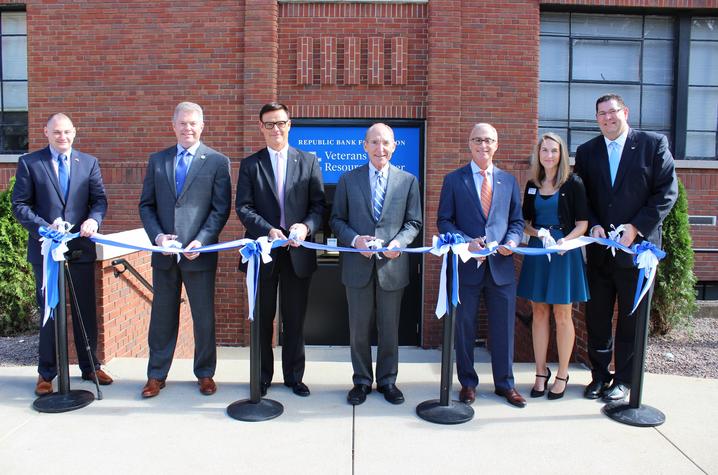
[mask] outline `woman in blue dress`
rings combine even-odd
[[[582,253],[580,249],[574,249],[561,254],[552,254],[550,260],[545,256],[524,256],[517,294],[531,301],[533,315],[532,330],[533,346],[536,364],[536,378],[530,397],[540,397],[545,394],[552,373],[546,364],[546,358],[550,333],[550,315],[552,306],[555,319],[559,364],[555,380],[548,393],[548,399],[558,399],[563,397],[569,378],[568,367],[574,344],[575,334],[572,316],[572,303],[588,301],[589,296]],[[545,247],[579,237],[585,234],[588,224],[588,209],[584,185],[579,177],[571,173],[565,144],[559,136],[553,133],[546,133],[541,137],[531,164],[531,175],[524,192],[523,211],[525,222],[525,233],[530,236],[529,247]]]

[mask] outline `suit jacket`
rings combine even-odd
[[[67,201],[63,198],[57,176],[52,163],[52,156],[49,146],[20,157],[16,174],[16,181],[12,196],[12,207],[15,217],[29,232],[27,258],[32,264],[40,265],[42,260],[39,231],[40,226],[49,226],[58,216],[73,225],[71,232],[78,232],[81,225],[87,218],[93,218],[100,226],[107,210],[107,201],[98,161],[95,157],[73,149],[69,158],[70,170],[70,178]],[[82,251],[77,262],[92,262],[96,259],[95,244],[87,238],[78,238],[68,242],[68,250],[73,251]]]
[[[618,226],[625,223],[632,223],[644,237],[637,236],[636,241],[648,240],[657,246],[661,246],[662,222],[677,199],[677,180],[674,168],[674,163],[665,135],[629,129],[616,177],[615,184],[611,185],[607,149],[604,137],[599,135],[578,147],[575,159],[575,172],[583,179],[589,204],[589,228],[600,224],[608,233],[613,225]],[[601,246],[589,246],[586,251],[589,263],[598,264],[611,255]],[[622,267],[633,267],[632,256],[618,251],[615,262]]]
[[[522,214],[520,191],[516,179],[510,174],[500,169],[494,165],[492,201],[488,218],[484,215],[474,181],[470,164],[460,168],[446,175],[441,192],[437,217],[437,225],[440,233],[460,233],[467,242],[475,238],[485,236],[487,243],[495,241],[502,245],[512,240],[517,244],[521,242],[524,225]],[[504,256],[497,253],[488,257],[488,267],[495,283],[499,285],[510,284],[515,278],[512,256]],[[487,265],[482,265],[477,269],[475,259],[466,263],[460,262],[459,267],[460,283],[476,285],[482,282]]]
[[[373,200],[369,179],[369,166],[366,164],[342,175],[336,189],[330,223],[332,229],[342,246],[350,247],[355,235],[371,235],[383,240],[386,246],[395,238],[402,247],[407,247],[418,235],[422,225],[421,200],[416,177],[389,164],[385,197],[381,215],[379,221],[375,222],[373,216]],[[405,253],[394,259],[372,257],[370,260],[358,253],[341,253],[340,260],[342,283],[348,287],[363,287],[368,284],[375,265],[381,288],[389,291],[401,289],[409,284],[409,256]]]
[[[236,212],[246,230],[245,238],[255,239],[267,235],[272,228],[280,229],[280,210],[275,178],[268,149],[264,148],[241,161],[236,194]],[[321,226],[325,205],[324,188],[319,164],[316,156],[289,146],[287,154],[287,165],[284,195],[285,220],[287,226],[297,223],[304,223],[309,228],[309,240]],[[309,277],[317,267],[315,250],[299,247],[289,249],[291,261],[296,275],[302,278]],[[271,273],[274,260],[267,267],[267,271]],[[239,265],[242,270],[246,271],[246,266]]]
[[[151,242],[155,244],[155,239],[158,234],[174,234],[178,236],[177,240],[185,246],[196,239],[204,246],[216,243],[231,211],[231,182],[228,157],[201,143],[192,161],[181,193],[177,197],[174,177],[177,149],[176,144],[150,156],[139,204],[140,216],[145,230]],[[194,260],[181,258],[179,265],[183,270],[198,271],[215,270],[218,258],[217,253],[203,253]],[[160,253],[152,253],[152,267],[168,270],[176,259],[174,255],[166,256]]]

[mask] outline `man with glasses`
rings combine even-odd
[[[583,179],[588,197],[590,236],[605,238],[613,229],[623,229],[619,242],[628,247],[645,239],[660,248],[663,222],[677,198],[677,183],[673,159],[665,136],[649,132],[642,132],[630,128],[627,122],[629,109],[618,94],[606,94],[596,100],[596,117],[601,134],[578,147],[575,157],[575,172]],[[635,315],[628,315],[633,305],[638,273],[629,254],[619,251],[614,254],[603,246],[593,245],[587,248],[587,276],[591,297],[586,306],[586,319],[589,356],[592,368],[592,381],[585,389],[584,396],[589,399],[603,398],[605,402],[625,399],[630,392],[636,327]],[[619,303],[615,337],[611,336],[615,301]],[[612,356],[616,358],[614,375],[608,371]],[[650,292],[640,305],[650,305]]]
[[[460,234],[474,252],[485,248],[490,243],[515,247],[521,241],[524,225],[522,214],[520,191],[515,177],[493,165],[493,157],[498,147],[497,131],[491,124],[479,123],[472,128],[468,143],[473,160],[445,177],[439,201],[437,225],[440,233]],[[516,285],[512,250],[500,246],[496,254],[459,264],[459,283],[460,303],[457,308],[455,348],[458,379],[461,383],[460,400],[468,404],[474,402],[479,381],[474,366],[474,346],[480,295],[483,295],[488,314],[489,337],[495,393],[515,407],[525,407],[526,401],[515,389],[512,367],[513,362]]]
[[[315,251],[300,247],[299,242],[311,236],[320,228],[325,206],[325,198],[320,166],[316,156],[288,146],[288,138],[291,127],[288,108],[281,103],[268,103],[260,109],[258,126],[267,146],[241,161],[236,194],[236,211],[246,230],[245,237],[253,240],[266,235],[271,240],[292,238],[288,245],[272,250],[272,261],[261,266],[259,285],[259,298],[261,353],[261,395],[265,395],[272,381],[274,364],[272,348],[273,324],[279,287],[280,312],[283,331],[282,358],[284,385],[290,387],[297,396],[310,396],[310,390],[303,382],[305,363],[304,338],[304,323],[311,277],[317,266]],[[246,271],[246,267],[241,264],[241,270]]]

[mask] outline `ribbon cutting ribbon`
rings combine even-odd
[[[633,314],[650,288],[656,275],[656,271],[659,261],[665,257],[667,254],[648,241],[644,241],[639,244],[634,245],[632,249],[635,253],[633,261],[639,270],[639,273],[636,292],[634,299],[634,305],[629,315]]]
[[[254,320],[254,310],[258,285],[260,259],[265,264],[272,261],[271,252],[271,248],[284,245],[277,240],[270,242],[266,236],[262,236],[255,241],[249,239],[239,251],[242,258],[242,262],[247,264],[246,281],[248,304],[248,320]]]
[[[53,228],[42,226],[39,229],[41,245],[41,252],[43,256],[43,279],[42,288],[44,296],[44,310],[42,326],[44,326],[50,318],[54,318],[56,308],[59,301],[58,278],[61,270],[59,262],[65,260],[64,254],[68,251],[67,242],[79,236],[79,233],[69,233],[72,225],[57,218],[53,224]]]
[[[452,288],[451,303],[455,306],[460,303],[459,289],[458,260],[459,255],[468,251],[468,245],[460,234],[445,233],[438,236],[433,236],[432,241],[432,246],[429,252],[434,255],[442,257],[442,265],[440,275],[439,289],[435,311],[435,315],[440,319],[447,313],[449,296],[448,298],[446,287],[447,284],[446,279],[447,255],[450,250],[453,251],[452,262]]]

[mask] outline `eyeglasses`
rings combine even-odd
[[[290,121],[288,119],[287,121],[267,122],[262,122],[263,125],[265,129],[271,130],[276,126],[280,129],[285,129],[287,125],[288,125]]]
[[[490,138],[485,138],[475,137],[469,140],[472,142],[478,145],[484,144],[491,145],[496,142],[496,139]]]
[[[611,109],[607,111],[602,111],[597,113],[596,115],[600,118],[604,118],[608,116],[612,116],[623,110],[623,108],[618,108],[620,109]]]

